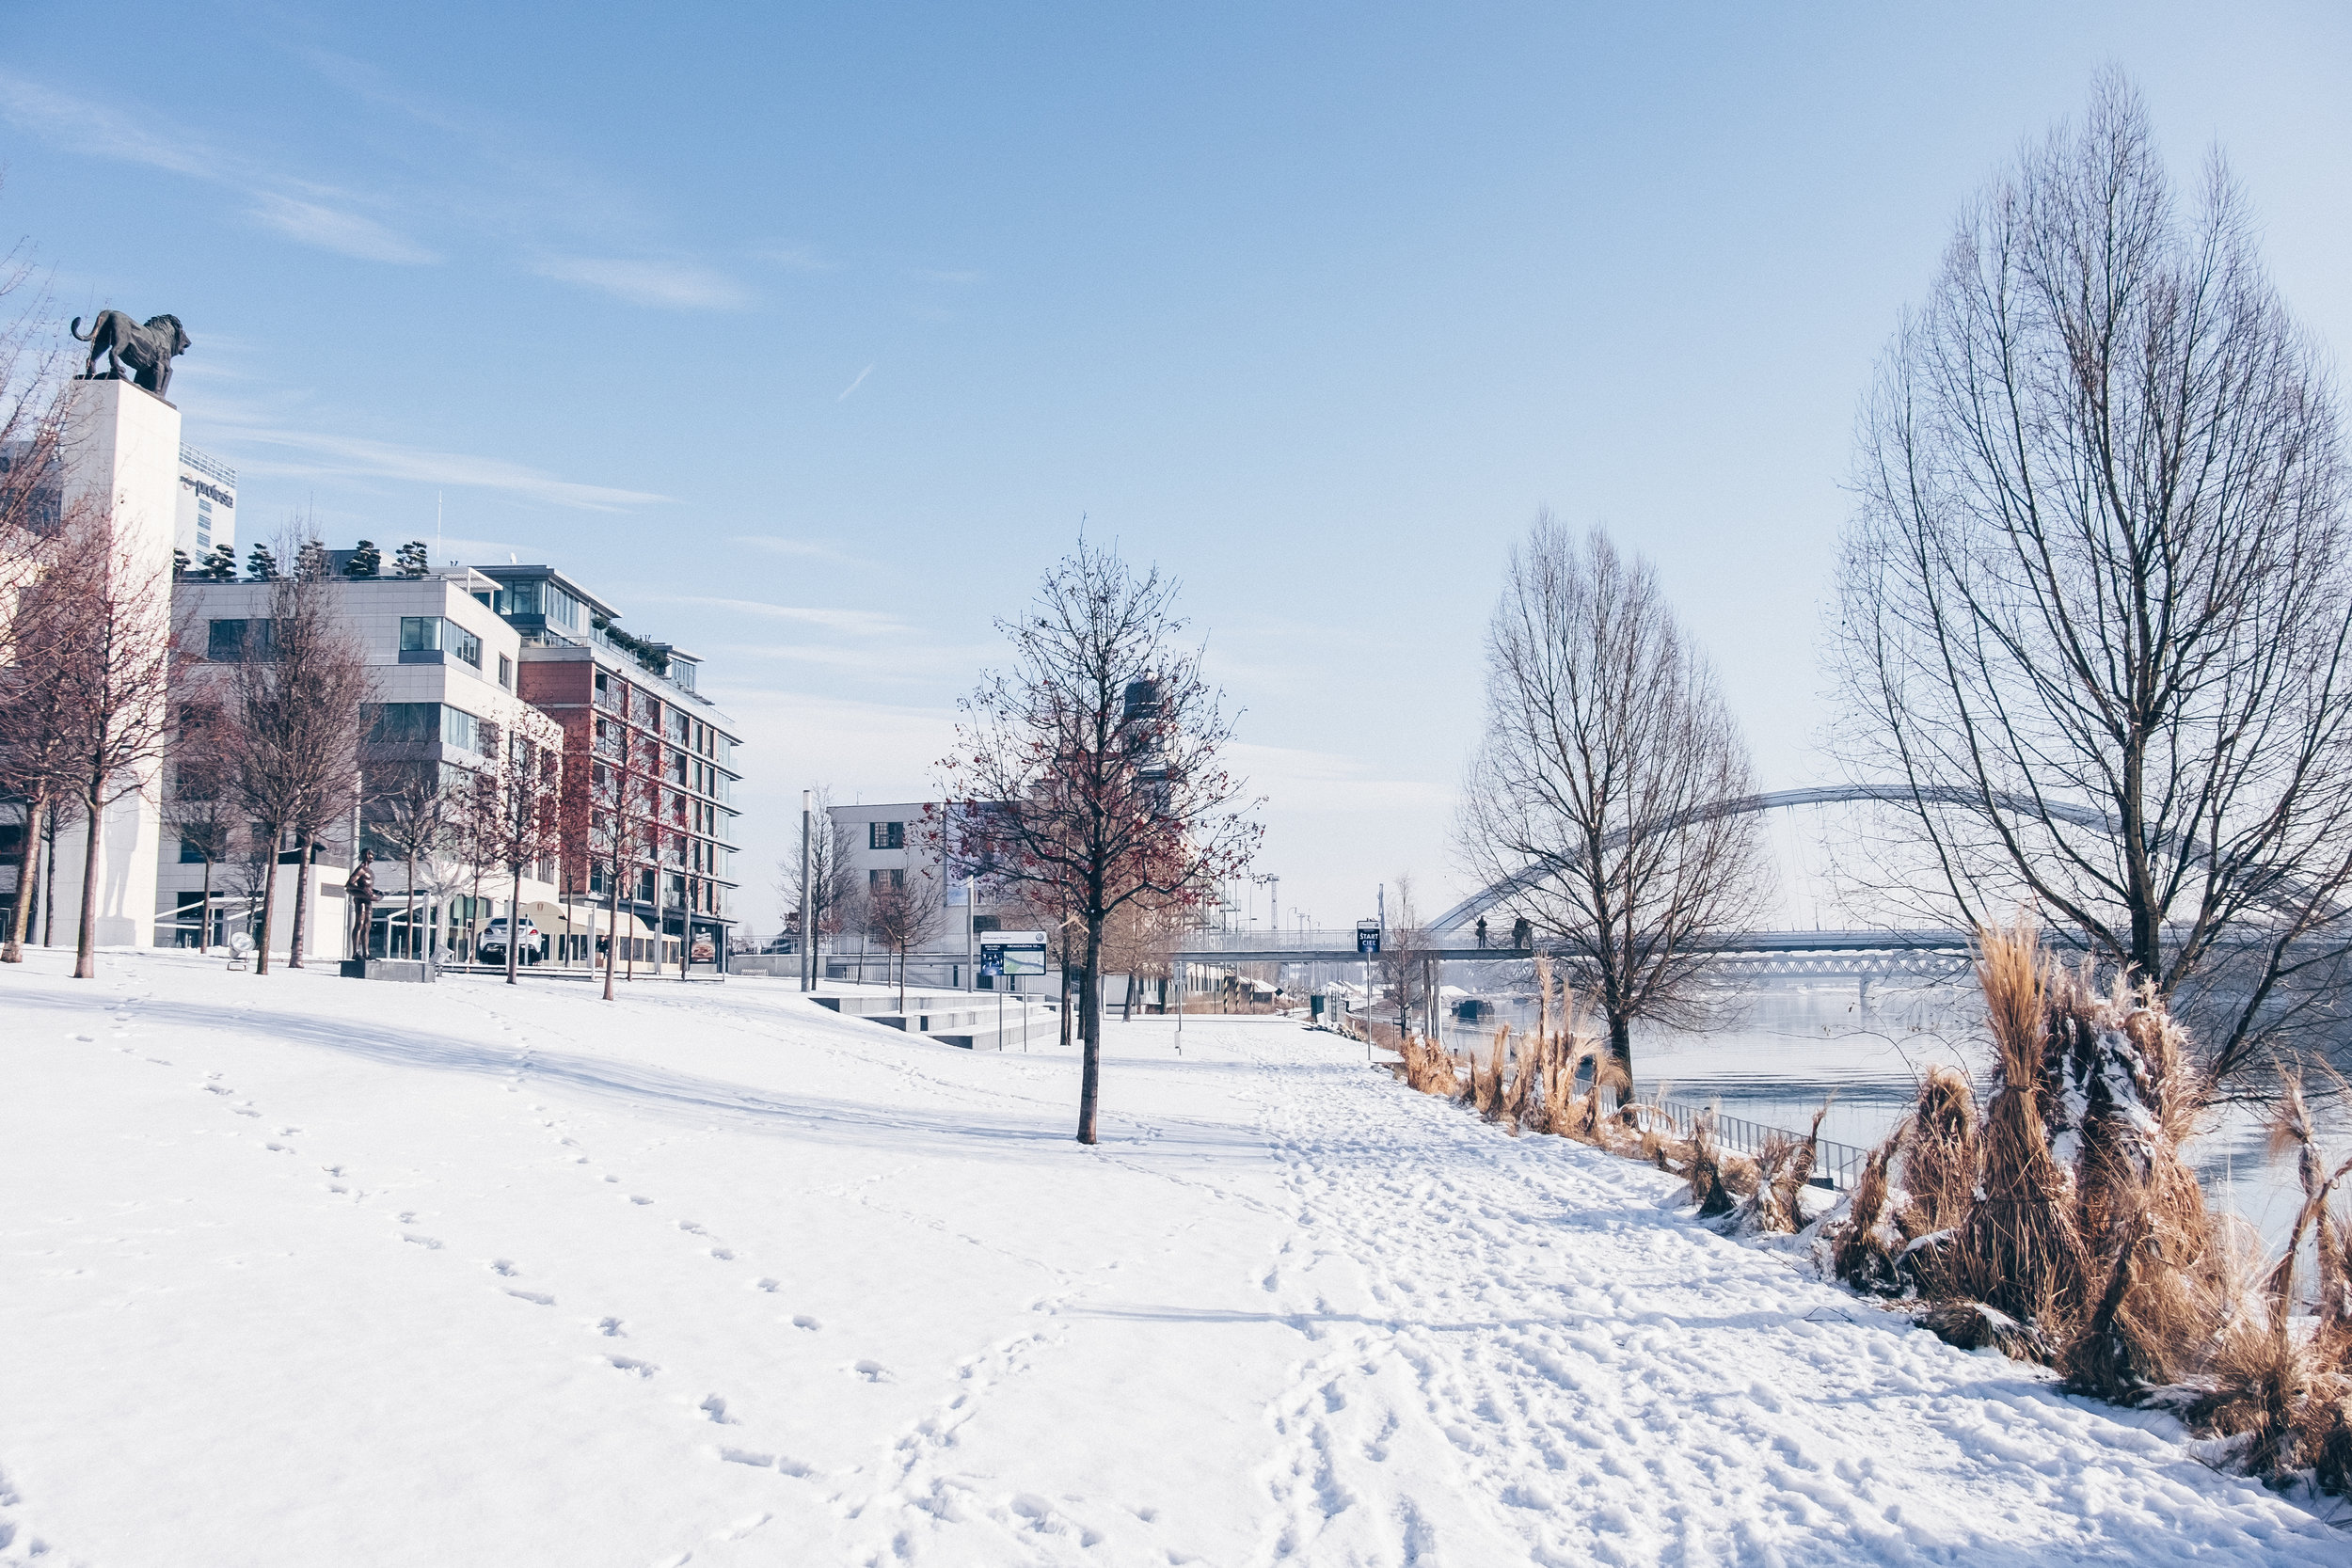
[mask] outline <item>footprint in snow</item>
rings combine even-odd
[[[700,1235],[705,1234],[705,1227],[694,1222],[683,1219],[676,1222],[678,1228],[690,1234]]]
[[[730,1249],[722,1246],[710,1248],[709,1254],[714,1259],[724,1261],[733,1261],[735,1257]]]
[[[631,1195],[628,1199],[633,1205],[644,1206],[652,1204],[655,1200],[646,1196]]]
[[[443,1243],[437,1239],[419,1235],[404,1233],[402,1238],[405,1243],[421,1246],[428,1250],[439,1250]]]
[[[605,1358],[612,1368],[641,1379],[651,1378],[659,1370],[655,1364],[626,1356],[609,1356]]]
[[[543,1307],[552,1307],[555,1303],[555,1299],[552,1295],[541,1292],[520,1290],[509,1289],[504,1292],[512,1297]]]
[[[510,1260],[502,1259],[492,1259],[488,1266],[491,1271],[501,1276],[508,1277],[516,1276],[519,1272]]]
[[[596,1332],[605,1337],[626,1337],[621,1318],[609,1316],[600,1320],[596,1326]]]
[[[755,1282],[754,1288],[763,1291],[772,1293],[778,1290],[780,1282],[772,1277],[762,1277]]]
[[[869,1383],[880,1383],[893,1381],[893,1375],[887,1368],[881,1363],[870,1360],[858,1360],[849,1370]]]
[[[714,1393],[706,1397],[697,1408],[714,1424],[739,1424],[726,1414],[727,1402],[722,1397]]]
[[[801,1329],[814,1332],[821,1329],[821,1323],[814,1317],[803,1314],[794,1316],[791,1320],[792,1325]]]

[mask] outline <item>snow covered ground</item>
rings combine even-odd
[[[1359,1047],[1278,1021],[1190,1022],[1181,1059],[1166,1022],[1113,1027],[1103,1145],[1072,1143],[1075,1063],[1058,1053],[969,1055],[819,1012],[780,982],[639,983],[610,1007],[580,983],[364,985],[318,972],[255,977],[183,955],[104,954],[99,983],[65,980],[60,953],[0,973],[8,1117],[0,1161],[0,1561],[124,1565],[1106,1563],[2346,1562],[2352,1540],[2290,1501],[2201,1465],[2169,1419],[2083,1403],[1992,1354],[1969,1355],[1661,1206],[1666,1177],[1557,1139],[1514,1140],[1365,1069]]]

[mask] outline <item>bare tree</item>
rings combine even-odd
[[[44,826],[52,847],[47,859],[54,876],[54,831],[61,803],[72,793],[75,716],[71,688],[45,677],[52,659],[79,638],[82,608],[74,596],[43,580],[61,541],[19,533],[8,561],[9,580],[0,585],[6,615],[0,628],[0,788],[23,801],[24,829],[18,846],[16,890],[0,962],[21,962],[23,943],[33,935],[31,914]]]
[[[372,713],[379,729],[386,721],[373,706],[376,685],[365,655],[337,614],[338,595],[355,591],[331,580],[315,540],[292,542],[302,571],[272,579],[269,620],[248,623],[239,658],[226,673],[230,695],[230,772],[239,802],[267,836],[273,865],[291,839],[298,872],[289,965],[301,966],[313,857],[322,829],[350,808],[358,784],[358,750]],[[257,972],[267,974],[278,879],[273,870],[264,884]]]
[[[487,811],[479,830],[490,862],[508,874],[510,891],[505,957],[506,983],[516,984],[519,959],[523,878],[540,862],[562,851],[561,757],[556,750],[541,743],[550,737],[547,731],[525,733],[525,725],[513,725],[492,745],[496,754],[483,771],[482,803]]]
[[[406,762],[383,768],[389,783],[377,790],[370,831],[404,860],[403,941],[405,958],[421,958],[425,950],[420,939],[416,897],[420,885],[420,866],[430,866],[436,854],[446,847],[453,833],[455,806],[437,762]]]
[[[941,888],[933,879],[919,872],[903,879],[883,880],[869,890],[866,902],[866,917],[868,934],[896,957],[898,962],[898,1002],[901,1012],[905,1008],[907,956],[911,949],[933,934],[941,911]]]
[[[1148,895],[1124,906],[1106,924],[1104,935],[1104,961],[1107,971],[1126,976],[1122,1020],[1132,1022],[1136,993],[1142,981],[1172,977],[1172,954],[1191,918],[1189,910],[1179,901]]]
[[[25,596],[45,566],[60,523],[63,492],[60,452],[66,406],[59,393],[64,357],[58,352],[47,292],[37,283],[27,244],[20,241],[0,261],[0,798],[14,797],[24,807],[16,880],[0,961],[20,962],[30,927],[39,838],[65,786],[61,754],[66,721],[57,689],[41,678],[34,646],[54,634],[55,608]]]
[[[658,855],[660,832],[655,819],[660,806],[660,780],[635,767],[628,726],[615,723],[607,730],[600,721],[590,773],[589,853],[604,868],[607,917],[603,999],[613,1001],[615,972],[622,949],[618,923],[622,886],[637,879],[641,865]],[[630,959],[633,974],[634,948]]]
[[[1100,1076],[1102,947],[1105,924],[1120,908],[1147,896],[1190,904],[1245,864],[1262,832],[1237,806],[1243,785],[1221,762],[1232,725],[1201,673],[1200,650],[1179,643],[1185,624],[1172,612],[1177,585],[1152,569],[1138,577],[1118,555],[1084,544],[1046,574],[1036,600],[1018,621],[997,623],[1013,645],[1013,669],[988,676],[963,704],[957,752],[944,764],[946,807],[935,817],[951,866],[969,866],[994,885],[1041,890],[1045,906],[1066,908],[1084,937],[1079,1002],[1083,1061],[1078,1141],[1095,1143]]]
[[[813,833],[810,840],[805,889],[801,857],[797,849],[779,863],[779,889],[791,911],[809,909],[812,930],[800,933],[803,942],[813,944],[817,936],[838,937],[845,928],[846,919],[862,892],[855,859],[851,826],[833,816],[834,799],[829,785],[819,784],[811,791],[814,798]]]
[[[33,593],[64,608],[54,626],[64,634],[42,649],[40,675],[61,692],[67,760],[84,823],[84,859],[73,977],[94,977],[100,861],[107,812],[119,801],[152,788],[167,736],[166,692],[172,656],[169,582],[102,522],[91,520],[69,528]],[[151,921],[151,911],[139,911],[135,918]]]
[[[1400,874],[1395,882],[1395,895],[1380,953],[1375,963],[1375,983],[1389,997],[1395,1009],[1400,1050],[1404,1039],[1411,1034],[1414,1012],[1426,1009],[1432,987],[1432,951],[1436,943],[1421,926],[1410,874]],[[1371,1016],[1373,998],[1367,997],[1367,1017]]]
[[[1849,766],[1905,785],[1899,824],[1909,857],[1894,866],[1945,919],[1989,924],[2024,900],[2202,1023],[2216,1079],[2233,1078],[2333,1000],[2348,942],[2343,898],[2352,869],[2352,561],[2347,561],[2344,465],[2335,402],[2318,356],[2265,276],[2246,199],[2217,154],[2193,202],[2174,196],[2136,90],[2112,72],[2098,81],[2087,120],[2030,148],[1963,213],[1929,301],[1901,325],[1863,408],[1855,469],[1860,499],[1840,563],[1840,649]]]
[[[1489,883],[1509,887],[1502,906],[1554,940],[1564,962],[1609,1022],[1611,1054],[1630,1081],[1630,1029],[1636,1019],[1687,1016],[1710,935],[1747,924],[1759,905],[1760,853],[1752,817],[1709,809],[1752,791],[1747,751],[1706,665],[1677,623],[1647,562],[1623,557],[1597,530],[1580,542],[1546,515],[1513,552],[1487,641],[1486,734],[1470,776],[1456,833],[1461,855]]]
[[[230,722],[217,702],[207,696],[181,701],[175,713],[169,751],[170,784],[164,816],[185,852],[194,851],[204,864],[199,906],[199,952],[208,951],[212,932],[215,871],[231,858],[238,821],[230,786]]]

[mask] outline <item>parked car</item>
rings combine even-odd
[[[503,965],[507,959],[508,920],[499,916],[488,923],[476,945],[476,962]],[[542,935],[527,917],[517,927],[519,942],[517,959],[521,965],[535,964],[541,960]]]

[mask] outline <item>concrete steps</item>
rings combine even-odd
[[[811,1000],[832,1011],[962,1049],[986,1050],[1019,1049],[1025,1035],[1033,1044],[1058,1039],[1058,1018],[1053,1008],[1033,998],[1002,998],[992,992],[907,992],[905,1009],[900,1010],[896,990],[885,992],[856,992],[815,995]]]

